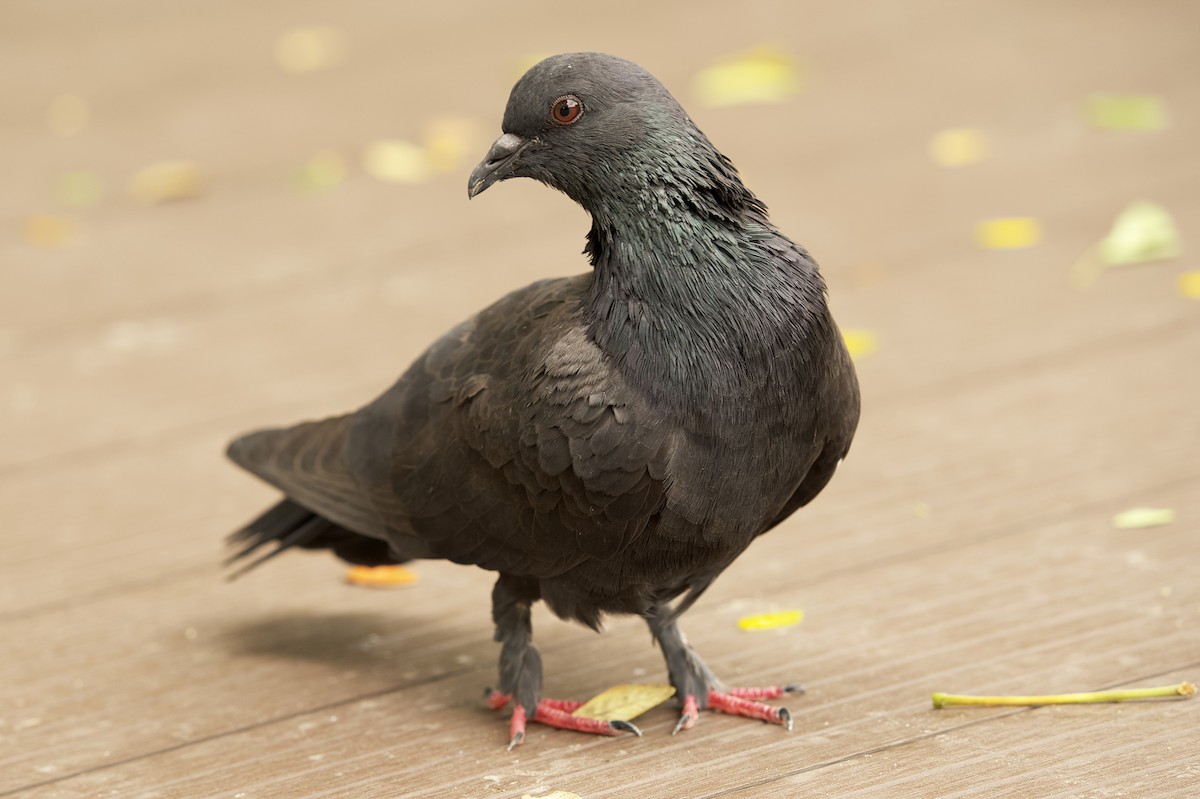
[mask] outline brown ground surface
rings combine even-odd
[[[582,797],[1195,796],[1200,780],[1200,701],[1020,710],[930,709],[930,691],[1027,693],[1160,684],[1200,678],[1200,413],[1200,303],[1180,297],[1175,282],[1195,258],[1111,271],[1086,292],[1069,285],[1070,266],[1131,200],[1146,197],[1170,208],[1188,245],[1200,245],[1200,98],[1197,5],[1184,2],[606,3],[587,16],[551,3],[209,2],[24,2],[0,6],[0,698],[0,797],[516,797],[565,789]],[[538,278],[581,271],[585,217],[564,198],[526,181],[507,184],[467,205],[464,177],[490,140],[523,55],[598,48],[639,60],[672,87],[786,229],[822,260],[841,325],[875,331],[879,351],[860,361],[865,413],[853,454],[824,497],[749,550],[684,621],[713,668],[735,683],[806,682],[808,695],[791,701],[795,732],[717,715],[675,738],[668,705],[641,718],[645,738],[596,739],[534,726],[525,747],[505,752],[506,726],[478,698],[495,676],[486,573],[439,563],[419,564],[420,584],[388,593],[348,587],[332,559],[294,554],[231,586],[219,577],[220,537],[270,501],[272,493],[221,460],[224,441],[244,428],[347,410],[381,390],[432,337],[502,293]],[[352,163],[347,181],[324,194],[297,193],[289,175],[321,147],[353,154],[375,138],[419,139],[428,120],[449,114],[474,120],[472,151],[456,170],[417,186],[379,183]],[[535,621],[552,695],[585,698],[616,682],[663,679],[661,661],[639,621],[617,619],[601,637],[540,613]],[[695,102],[691,76],[718,57],[769,41],[807,63],[807,90],[781,106],[708,109]],[[1164,132],[1101,132],[1080,119],[1080,100],[1095,90],[1160,94],[1173,122]],[[306,77],[284,74],[270,52],[281,31],[305,23],[337,25],[348,38],[344,64]],[[176,157],[203,165],[209,189],[193,202],[142,207],[123,188],[138,167]],[[993,145],[989,160],[953,171],[931,164],[924,149],[935,130],[963,125],[985,129]],[[979,219],[1036,216],[1044,240],[1026,251],[988,252],[971,240]],[[92,122],[74,137],[48,133],[45,109],[64,91],[89,101]],[[109,191],[87,209],[64,209],[55,184],[66,171],[92,170]],[[75,233],[62,247],[32,247],[22,232],[32,214],[70,216]],[[751,635],[735,628],[740,615],[794,606],[807,613],[801,626]],[[1143,530],[1114,530],[1112,514],[1137,505],[1175,507],[1175,523]]]

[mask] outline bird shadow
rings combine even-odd
[[[314,662],[363,670],[382,669],[393,671],[406,659],[404,641],[406,630],[394,617],[379,613],[357,612],[319,613],[284,613],[227,623],[213,633],[213,642],[235,656],[248,657],[263,657]]]

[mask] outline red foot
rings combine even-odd
[[[793,725],[792,717],[787,708],[771,706],[756,700],[773,699],[788,693],[795,693],[803,691],[799,686],[789,685],[760,688],[733,688],[723,692],[710,689],[707,699],[707,708],[727,714],[759,719],[769,723],[781,724],[790,731]],[[679,721],[672,734],[691,728],[698,719],[697,701],[693,695],[687,695],[685,699]]]
[[[603,721],[571,715],[573,711],[582,706],[583,702],[566,700],[544,699],[539,702],[532,721],[556,728],[571,730],[587,733],[614,736],[626,732],[631,732],[640,737],[642,731],[631,723],[624,721]],[[523,706],[515,705],[510,723],[510,737],[509,750],[523,742],[527,720],[526,712]],[[511,700],[511,696],[489,689],[485,696],[489,708],[495,710],[503,709]]]

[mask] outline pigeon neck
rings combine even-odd
[[[790,385],[803,378],[804,341],[816,332],[827,335],[830,327],[824,299],[824,285],[816,267],[804,251],[777,232],[759,212],[746,213],[737,223],[691,212],[662,212],[615,220],[594,213],[588,248],[595,270],[583,311],[593,340],[641,390],[696,417],[707,417],[720,407],[726,415],[757,404],[750,401],[767,386]]]

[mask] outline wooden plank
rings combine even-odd
[[[793,774],[768,776],[752,787],[703,796],[753,797],[802,795],[816,797],[919,796],[934,795],[948,799],[969,796],[1008,796],[1071,797],[1111,795],[1119,792],[1147,796],[1191,795],[1200,769],[1200,753],[1179,743],[1196,719],[1195,707],[1179,702],[1148,707],[1139,705],[1041,708],[989,715],[974,723],[966,712],[960,727],[915,734],[909,741],[813,768],[798,769]],[[1196,666],[1188,671],[1156,675],[1154,680],[1168,684],[1193,677]]]
[[[146,611],[123,620],[128,629],[82,647],[106,690],[101,716],[111,721],[101,740],[87,724],[74,735],[29,726],[21,755],[9,754],[9,770],[57,769],[65,773],[82,766],[87,773],[21,795],[83,796],[107,789],[125,795],[206,795],[221,784],[265,794],[350,796],[382,785],[417,797],[483,791],[512,797],[548,784],[585,795],[654,795],[670,784],[685,795],[700,795],[898,745],[1009,712],[965,708],[934,712],[927,701],[930,690],[1026,693],[1166,679],[1200,667],[1200,648],[1188,628],[1200,601],[1190,567],[1196,544],[1187,524],[1147,531],[1113,531],[1105,513],[1038,527],[1018,536],[967,545],[951,559],[939,553],[834,578],[817,588],[787,587],[770,597],[784,605],[804,603],[809,619],[798,629],[767,636],[729,635],[755,584],[755,574],[735,574],[687,620],[694,643],[727,678],[771,681],[806,676],[810,695],[790,703],[797,716],[797,734],[736,719],[709,717],[686,736],[670,738],[671,712],[661,708],[646,718],[647,738],[604,741],[536,728],[526,746],[511,755],[503,752],[504,724],[483,710],[476,691],[491,677],[483,619],[448,620],[428,604],[409,605],[423,621],[388,644],[413,650],[400,668],[467,653],[471,666],[404,685],[383,659],[331,656],[325,647],[337,618],[312,623],[290,616],[291,634],[269,624],[237,621],[215,608],[203,635],[190,642],[178,632],[181,620]],[[639,625],[623,623],[601,638],[561,625],[540,625],[551,690],[582,696],[646,669],[654,679],[661,669]],[[1185,710],[1153,704],[1073,710],[1082,723],[1105,712],[1180,734],[1194,724],[1194,704]],[[1101,747],[1129,743],[1127,726],[1077,725],[1073,747],[1102,738]],[[241,697],[253,697],[257,710],[273,704],[276,715],[233,728]],[[140,738],[144,748],[120,749],[88,767],[85,753],[99,743],[128,746]],[[1200,511],[1195,498],[1170,492],[1149,501],[1175,501],[1186,518]],[[312,690],[344,692],[335,705],[311,706]],[[257,599],[268,619],[295,596]],[[206,713],[232,727],[213,737],[204,736]],[[150,648],[121,657],[135,628]],[[206,648],[213,625],[217,650],[242,635],[229,654]],[[1044,764],[1065,751],[1030,752]],[[430,638],[455,642],[438,655]],[[1045,714],[1025,717],[1042,733]],[[613,758],[621,762],[622,780],[613,783]],[[31,686],[34,695],[54,694],[44,684]],[[62,716],[80,725],[79,711]],[[320,585],[307,598],[320,603]],[[419,763],[405,754],[421,750]]]
[[[667,707],[646,716],[646,739],[598,740],[535,728],[523,750],[504,753],[505,725],[476,698],[495,673],[483,573],[423,563],[418,587],[387,594],[346,588],[331,560],[289,556],[242,584],[222,585],[214,562],[218,538],[270,495],[219,461],[224,439],[244,427],[349,408],[383,386],[433,335],[516,284],[578,269],[583,216],[559,196],[522,183],[468,208],[458,173],[418,188],[385,186],[356,173],[330,197],[295,195],[286,175],[315,149],[335,145],[350,155],[373,137],[419,137],[422,121],[452,109],[477,123],[482,148],[496,127],[514,53],[578,39],[579,30],[558,17],[513,33],[510,8],[315,3],[310,10],[351,35],[351,58],[340,70],[298,81],[270,64],[273,37],[300,20],[283,0],[170,10],[134,0],[115,7],[9,3],[1,29],[0,300],[0,491],[5,547],[0,577],[0,794],[26,796],[515,796],[559,788],[589,796],[1190,795],[1199,770],[1194,702],[1020,712],[928,709],[930,690],[1024,692],[1196,678],[1196,444],[1200,318],[1172,289],[1182,262],[1114,272],[1083,294],[1066,286],[1066,270],[1128,200],[1143,196],[1168,204],[1190,243],[1200,228],[1195,145],[1194,4],[1014,3],[990,12],[941,0],[840,10],[752,4],[733,16],[715,1],[678,9],[619,1],[589,23],[586,37],[643,62],[673,87],[790,231],[822,257],[842,324],[876,329],[882,350],[860,364],[867,403],[861,438],[828,495],[742,558],[685,621],[694,643],[731,682],[806,679],[811,693],[793,702],[797,733],[718,717],[673,740]],[[621,680],[659,679],[663,669],[639,622],[619,619],[602,638],[537,614],[551,692],[581,698]],[[765,28],[813,65],[809,91],[780,108],[713,110],[690,103],[689,76],[723,53],[760,41]],[[58,210],[53,181],[76,167],[98,170],[111,190],[102,206],[79,214],[80,241],[62,250],[32,250],[14,236],[24,214]],[[145,210],[121,195],[124,178],[150,159],[196,157],[213,178],[210,195],[192,204]],[[1130,135],[1090,131],[1077,116],[1079,99],[1093,90],[1159,93],[1175,123],[1163,133]],[[966,171],[932,168],[923,150],[934,129],[969,124],[988,128],[995,157]],[[969,238],[976,220],[1013,213],[1040,217],[1047,241],[1026,253],[980,253]],[[85,93],[97,113],[87,137],[51,139],[41,123],[48,99],[65,89]],[[1108,516],[1132,503],[1176,506],[1180,520],[1165,529],[1113,531]],[[736,632],[737,617],[776,606],[805,608],[803,626],[757,637]]]
[[[955,538],[983,535],[1090,503],[1135,502],[1138,491],[1188,476],[1197,424],[1189,414],[1190,394],[1170,391],[1156,394],[1152,413],[1138,399],[1161,378],[1166,366],[1200,347],[1200,324],[1155,343],[1157,354],[1149,358],[1136,345],[1040,365],[1015,381],[1003,373],[993,381],[976,380],[932,397],[918,394],[886,404],[866,419],[853,453],[826,497],[759,544],[768,567],[792,572],[793,530],[803,535],[806,557],[828,569],[851,569],[864,560],[948,545]],[[218,539],[274,496],[217,460],[226,435],[205,425],[169,445],[142,448],[0,483],[0,501],[13,506],[6,563],[0,593],[6,613],[24,611],[71,596],[82,596],[185,567],[207,572],[216,558]],[[127,486],[155,485],[155,492],[128,495]],[[43,522],[49,507],[57,509],[52,527]],[[217,428],[226,430],[249,426],[249,420]],[[916,517],[919,502],[932,518]],[[94,491],[72,492],[71,486],[91,486]]]

